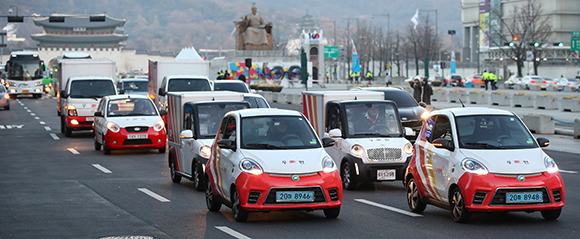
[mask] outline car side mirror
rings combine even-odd
[[[222,139],[217,142],[218,147],[226,149],[234,150],[235,152],[236,145],[235,147],[235,142],[229,139]]]
[[[182,139],[189,139],[193,138],[193,132],[190,130],[185,130],[181,132],[179,137]]]
[[[407,127],[406,127],[404,128],[405,132],[405,136],[415,136],[415,133],[411,128]]]
[[[164,89],[163,88],[159,88],[158,93],[159,95],[164,96],[166,95],[166,93]]]
[[[426,106],[428,105],[424,102],[420,102],[419,105],[424,108],[428,107]]]
[[[340,129],[336,128],[331,130],[328,132],[329,137],[334,138],[338,138],[342,137],[342,134]]]
[[[64,90],[63,89],[60,93],[60,97],[63,98],[67,98],[68,96],[66,91]]]
[[[540,137],[536,139],[538,143],[540,146],[541,147],[545,147],[549,146],[550,143],[548,139],[546,138]]]
[[[98,111],[94,113],[94,116],[97,117],[103,117],[103,115],[101,111]]]
[[[330,147],[334,146],[335,142],[335,140],[329,137],[325,137],[321,139],[323,140],[322,141],[323,147]]]
[[[160,110],[159,113],[161,116],[166,115],[169,113],[165,110]]]
[[[437,148],[442,148],[446,149],[450,151],[454,151],[454,146],[452,142],[446,139],[440,138],[438,139],[436,139],[433,141],[433,145]]]

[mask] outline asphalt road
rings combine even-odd
[[[377,183],[366,185],[357,191],[345,191],[340,217],[333,220],[326,219],[321,211],[307,212],[299,211],[250,214],[248,222],[240,223],[233,222],[231,210],[225,206],[217,213],[209,212],[205,205],[204,193],[195,191],[192,182],[183,179],[181,184],[172,184],[164,154],[158,154],[156,150],[131,150],[113,151],[112,155],[104,155],[102,151],[94,151],[91,131],[75,132],[70,139],[60,133],[59,119],[56,115],[56,101],[46,96],[41,99],[23,98],[11,101],[11,111],[0,110],[0,238],[95,238],[137,236],[144,238],[228,238],[233,236],[239,238],[495,238],[576,238],[580,236],[577,226],[580,222],[579,191],[580,185],[578,155],[553,151],[547,151],[559,164],[566,186],[566,205],[558,221],[545,221],[539,213],[512,212],[508,213],[475,214],[469,224],[459,224],[452,221],[450,212],[429,205],[422,215],[409,214],[402,182]],[[300,109],[300,106],[273,104],[275,108]]]

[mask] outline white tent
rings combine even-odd
[[[183,48],[180,52],[176,57],[176,59],[194,59],[203,60],[201,56],[199,55],[194,47],[189,48],[185,47],[187,48]]]

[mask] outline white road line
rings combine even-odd
[[[149,190],[145,188],[138,188],[138,190],[156,199],[161,202],[169,202],[171,201]]]
[[[40,121],[38,122],[42,125],[47,124],[43,121]]]
[[[46,129],[44,130],[51,131],[51,128],[48,126],[43,127]]]
[[[92,166],[98,169],[104,173],[112,173],[111,171],[104,167],[99,164],[92,164]]]
[[[573,171],[563,170],[560,169],[559,171],[565,173],[574,174],[579,173],[577,171]]]
[[[396,208],[381,204],[363,199],[354,199],[355,201],[378,207],[381,208],[389,210],[406,215],[413,217],[422,217],[422,215],[414,213]]]
[[[29,110],[31,109],[27,109],[27,113],[28,111],[29,113],[33,111]]]
[[[23,107],[23,108],[28,110],[28,107]]]
[[[41,119],[39,117],[35,117],[35,119]]]
[[[36,114],[35,113],[31,113],[30,112],[31,116],[36,116]]]
[[[50,133],[50,136],[55,140],[59,140],[60,138],[54,133]]]
[[[251,238],[244,235],[234,230],[229,228],[226,226],[215,226],[215,228],[222,231],[227,234],[228,234],[233,237],[240,239],[251,239]]]
[[[80,154],[78,151],[73,148],[67,148],[67,150],[73,154],[78,154],[76,155]]]

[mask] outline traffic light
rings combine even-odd
[[[444,69],[445,69],[446,65],[446,62],[441,62],[440,65],[441,63],[441,68]]]
[[[18,22],[22,23],[24,21],[24,17],[22,16],[8,16],[8,20],[9,24],[11,22]]]
[[[564,45],[564,43],[562,42],[554,42],[553,44],[554,46],[563,47]]]
[[[540,43],[538,42],[536,42],[532,45],[535,47],[539,47],[540,45]]]
[[[509,42],[509,46],[512,47],[516,46],[515,45],[515,43],[513,42]]]
[[[246,58],[245,61],[245,65],[249,70],[252,66],[252,59],[250,58]]]
[[[49,18],[49,22],[54,23],[64,23],[65,21],[65,17],[63,16],[50,16]]]

